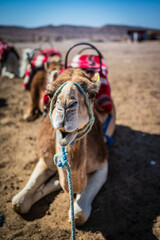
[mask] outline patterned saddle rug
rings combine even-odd
[[[35,74],[38,70],[44,69],[44,64],[45,62],[49,62],[50,58],[50,57],[57,56],[61,57],[61,55],[59,51],[57,49],[53,48],[49,48],[41,51],[40,52],[37,56],[33,58],[28,66],[27,70],[26,71],[23,83],[24,88],[29,91],[31,83],[33,78]]]
[[[17,57],[17,59],[19,59],[19,55],[13,46],[10,45],[1,40],[0,41],[0,62],[2,62],[3,63],[6,59],[9,53],[10,52],[14,52]]]

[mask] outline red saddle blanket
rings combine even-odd
[[[25,77],[23,83],[24,88],[27,90],[29,90],[31,82],[33,78],[36,69],[41,69],[43,67],[44,63],[49,61],[50,57],[55,56],[60,56],[61,58],[61,55],[59,51],[57,49],[53,48],[47,48],[49,49],[45,49],[41,51],[40,52],[37,56],[33,58],[28,66],[28,68],[26,70]]]
[[[19,60],[19,56],[17,52],[14,47],[8,44],[1,40],[0,41],[0,62],[3,62],[7,56],[10,51],[13,51],[16,55]]]
[[[112,105],[111,92],[110,86],[108,80],[108,69],[106,64],[104,58],[101,58],[101,72],[100,69],[100,61],[99,56],[91,55],[76,55],[68,66],[77,68],[77,67],[87,70],[85,71],[89,71],[100,72],[100,79],[98,83],[99,85],[99,91],[97,95],[96,96],[96,101],[99,111],[111,113],[113,107]],[[43,100],[44,105],[48,105],[49,103],[48,96],[44,95]],[[66,68],[62,68],[59,73],[59,74],[62,73],[65,69]]]

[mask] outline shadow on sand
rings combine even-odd
[[[50,206],[50,205],[54,200],[57,195],[60,191],[55,191],[57,192],[54,192],[48,195],[40,200],[31,207],[30,211],[26,214],[21,215],[21,217],[28,221],[34,221],[35,219],[39,219],[45,216],[47,212],[48,212],[49,216],[50,215],[50,211],[49,213],[48,211]]]
[[[107,240],[132,240],[130,239],[139,240],[150,240],[157,239],[152,232],[152,228],[155,220],[160,213],[160,163],[159,159],[160,153],[160,135],[150,134],[132,130],[131,128],[124,126],[117,126],[114,137],[115,141],[114,146],[110,148],[109,163],[109,173],[107,181],[97,196],[93,204],[93,208],[92,213],[87,223],[81,228],[85,231],[91,231],[93,232],[100,231]]]
[[[0,108],[5,107],[7,107],[8,106],[7,101],[5,98],[0,98]]]

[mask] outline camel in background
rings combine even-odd
[[[43,113],[43,96],[44,92],[47,82],[47,76],[51,74],[52,71],[61,69],[62,68],[61,59],[61,55],[59,51],[54,48],[50,48],[42,50],[37,48],[38,49],[28,49],[28,48],[23,50],[22,57],[22,62],[20,70],[21,76],[25,77],[24,78],[23,85],[26,90],[28,90],[29,94],[29,99],[26,113],[24,114],[23,118],[28,121],[32,121],[38,117],[40,113]]]
[[[48,112],[48,108],[47,106],[43,107],[43,97],[46,86],[49,81],[51,81],[52,75],[53,74],[55,70],[60,70],[62,67],[61,60],[55,62],[53,57],[53,62],[47,62],[45,63],[43,68],[38,68],[34,75],[32,80],[30,84],[29,91],[28,93],[29,97],[26,113],[24,114],[23,118],[28,121],[32,121],[38,117],[39,115],[43,113],[43,117],[45,117],[46,113]]]
[[[15,77],[19,77],[19,55],[13,46],[10,45],[5,43],[4,41],[0,40],[0,72],[2,77],[7,77],[11,79]]]

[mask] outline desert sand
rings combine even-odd
[[[114,135],[115,144],[109,148],[109,170],[108,179],[95,199],[93,203],[93,208],[90,218],[84,226],[76,229],[76,239],[79,240],[147,240],[160,239],[160,42],[128,43],[130,42],[109,42],[107,43],[92,43],[100,49],[106,60],[109,71],[109,80],[112,92],[112,97],[115,103],[117,115],[116,128]],[[38,159],[36,147],[36,139],[40,128],[43,121],[41,117],[32,122],[24,122],[22,116],[26,109],[28,96],[22,85],[22,79],[14,78],[15,79],[0,78],[0,213],[5,216],[4,224],[0,229],[0,240],[59,240],[69,240],[71,235],[70,224],[68,220],[69,198],[67,194],[61,191],[49,195],[34,205],[31,209],[29,213],[21,216],[14,212],[11,204],[11,200],[14,195],[24,187]],[[54,43],[54,47],[61,51],[64,60],[66,51],[75,42],[70,40],[64,42]],[[31,44],[17,43],[15,45],[20,53],[24,47],[39,47],[38,43]],[[73,50],[71,57],[77,52]]]

